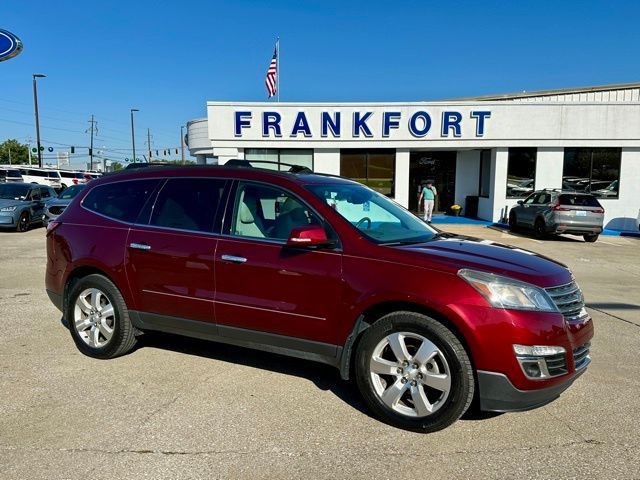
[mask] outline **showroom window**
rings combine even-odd
[[[298,165],[303,166],[313,170],[313,149],[245,149],[245,160],[250,161],[266,161],[273,162],[276,164],[264,164],[256,163],[255,167],[277,170],[287,170],[291,167],[281,164]]]
[[[395,192],[394,188],[395,172],[395,150],[384,149],[376,150],[367,150],[355,149],[351,150],[343,149],[340,154],[340,175],[349,178],[365,185],[387,196],[393,196]]]
[[[481,150],[480,167],[480,173],[479,178],[480,182],[479,187],[479,196],[486,198],[490,196],[491,164],[491,150]]]
[[[621,157],[621,148],[565,148],[564,153],[562,188],[566,190],[572,190],[591,193],[596,197],[605,198],[619,198],[619,184]]]
[[[507,198],[516,198],[525,197],[535,190],[536,157],[537,149],[528,147],[524,148],[509,148],[508,155],[506,195]]]

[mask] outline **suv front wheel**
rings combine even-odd
[[[82,278],[72,285],[66,304],[65,316],[68,322],[70,331],[77,348],[87,356],[103,359],[113,358],[129,352],[134,346],[136,342],[135,331],[130,320],[125,302],[119,290],[110,280],[100,274],[93,274]]]
[[[441,323],[425,315],[412,312],[395,312],[385,316],[365,331],[357,349],[355,371],[356,381],[365,401],[376,415],[391,425],[409,430],[427,433],[440,430],[450,425],[463,415],[472,401],[474,390],[474,380],[472,366],[466,351],[456,336]]]

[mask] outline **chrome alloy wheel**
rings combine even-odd
[[[89,288],[82,291],[75,302],[74,311],[74,326],[80,338],[89,346],[95,348],[99,348],[104,346],[109,342],[113,335],[115,323],[115,313],[114,308],[111,302],[104,292],[96,288]]]
[[[408,332],[395,332],[382,339],[374,349],[369,365],[372,384],[376,393],[383,403],[396,412],[410,417],[424,417],[432,414],[443,406],[451,389],[451,378],[449,366],[443,352],[433,343],[422,335]]]

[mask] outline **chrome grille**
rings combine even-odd
[[[584,307],[584,299],[581,291],[575,281],[572,281],[571,283],[555,287],[550,287],[545,289],[554,302],[558,309],[568,321],[574,321],[585,317],[587,313]]]
[[[587,343],[573,350],[574,367],[576,371],[587,366],[590,362],[590,349],[591,343]]]
[[[53,207],[49,207],[49,212],[54,215],[59,215],[63,212],[66,207],[64,206],[51,206]]]
[[[567,373],[567,367],[566,363],[565,354],[561,353],[556,355],[545,357],[545,360],[549,376],[553,377]]]

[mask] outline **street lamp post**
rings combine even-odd
[[[37,146],[38,162],[40,169],[42,166],[42,158],[41,145],[39,123],[39,117],[37,95],[37,87],[36,78],[45,78],[47,75],[39,74],[32,74],[33,80],[34,107],[35,113],[35,119],[37,142]]]
[[[186,127],[182,126],[180,127],[181,131],[181,159],[183,166],[185,162],[184,149],[184,138],[183,129]]]
[[[131,121],[132,146],[132,152],[133,156],[132,160],[135,164],[136,159],[135,146],[135,141],[134,120],[134,112],[138,112],[140,110],[136,109],[130,109]]]

